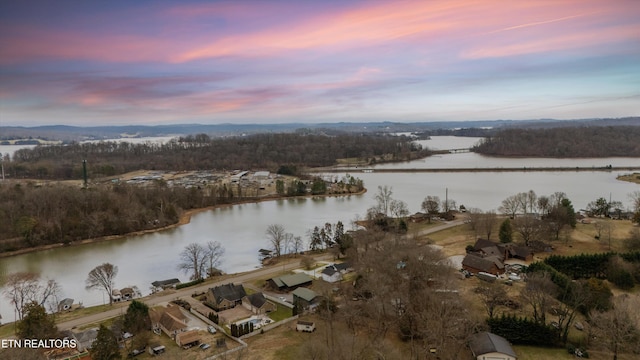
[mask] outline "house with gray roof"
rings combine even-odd
[[[212,288],[209,289],[205,295],[205,302],[215,310],[220,311],[232,308],[237,305],[241,305],[243,298],[247,295],[242,285],[229,283]]]
[[[252,294],[245,296],[242,300],[242,305],[253,313],[256,314],[263,314],[277,310],[277,306],[273,303],[267,300],[261,291],[257,293]]]
[[[80,352],[84,351],[89,350],[97,338],[98,328],[93,328],[80,332],[72,334],[77,343],[77,347]]]
[[[495,334],[487,332],[483,332],[472,335],[469,345],[475,359],[480,360],[490,359],[493,360],[517,360],[517,355],[507,340],[504,338]]]

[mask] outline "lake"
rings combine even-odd
[[[339,197],[288,199],[232,206],[199,213],[192,217],[191,223],[170,230],[88,245],[56,249],[0,259],[0,272],[32,271],[54,279],[62,285],[63,297],[71,297],[87,306],[101,304],[106,300],[101,292],[84,290],[84,282],[89,270],[105,262],[110,262],[120,267],[115,286],[119,288],[136,284],[144,294],[148,294],[151,281],[177,277],[186,282],[187,276],[177,271],[178,255],[187,244],[194,242],[205,243],[211,240],[219,241],[227,251],[220,268],[229,273],[247,271],[259,266],[258,249],[268,247],[265,231],[270,224],[282,224],[287,231],[308,241],[307,232],[315,226],[342,221],[349,230],[353,219],[365,216],[368,208],[376,204],[373,198],[377,187],[387,185],[392,187],[394,199],[406,201],[411,213],[420,211],[420,204],[426,195],[435,195],[443,199],[448,188],[449,198],[469,208],[475,207],[485,210],[497,209],[504,198],[519,192],[533,190],[539,195],[548,195],[557,191],[564,191],[577,209],[586,207],[587,203],[601,197],[622,201],[625,206],[631,206],[627,194],[640,189],[639,185],[615,180],[619,172],[505,172],[417,173],[351,173],[363,180],[369,191],[365,194]],[[639,166],[639,158],[573,159],[510,159],[492,158],[470,153],[444,155],[397,165],[391,164],[378,165],[386,168],[396,166],[403,168],[426,166],[457,168],[466,167],[512,167],[515,160],[519,166],[534,167],[566,162],[574,166],[601,163],[617,166]],[[13,309],[4,297],[0,300],[0,313],[5,321],[13,321]],[[466,147],[452,139],[447,139],[455,148]]]

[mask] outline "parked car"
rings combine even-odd
[[[206,343],[204,343],[199,346],[202,350],[206,350],[206,349],[210,348],[210,345]]]
[[[208,332],[212,334],[216,334],[217,331],[215,327],[211,325],[209,325],[208,328]]]

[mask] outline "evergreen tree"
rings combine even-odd
[[[90,351],[92,359],[97,360],[112,360],[121,359],[121,356],[117,340],[115,336],[112,331],[105,326],[101,324],[99,329],[97,335],[96,339],[92,345]]]
[[[136,334],[144,330],[151,330],[151,323],[149,315],[149,309],[147,305],[141,301],[133,300],[130,304],[124,317],[124,326],[125,330],[130,332]]]
[[[323,243],[322,240],[319,227],[315,226],[311,234],[310,245],[310,249],[315,251],[321,248]]]
[[[511,243],[513,239],[512,235],[513,231],[511,225],[510,219],[506,218],[501,225],[499,231],[499,238],[502,243]]]
[[[23,309],[23,319],[17,323],[16,328],[18,337],[25,339],[48,339],[57,337],[58,331],[53,316],[46,313],[44,307],[35,302],[32,302],[25,305]]]

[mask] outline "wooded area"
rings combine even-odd
[[[491,137],[486,138],[478,145],[473,148],[474,152],[487,155],[506,156],[560,157],[612,157],[616,156],[625,157],[640,157],[640,126],[594,126],[592,127],[570,127],[547,129],[510,129],[501,131]]]
[[[190,188],[157,186],[139,187],[122,183],[114,186],[81,189],[77,187],[60,185],[39,187],[28,184],[24,185],[17,184],[0,186],[0,226],[3,230],[0,234],[0,252],[56,243],[67,243],[78,240],[113,235],[120,235],[136,231],[154,229],[177,223],[180,215],[186,209],[201,208],[234,201],[227,193],[211,188],[205,190]]]
[[[282,165],[293,165],[299,168],[329,166],[334,165],[337,159],[346,158],[361,158],[373,163],[383,157],[390,161],[403,161],[428,156],[428,151],[411,142],[409,138],[402,136],[360,135],[338,135],[334,136],[303,134],[261,134],[243,137],[215,138],[202,134],[175,139],[165,144],[154,143],[134,144],[125,142],[73,143],[68,145],[38,146],[33,149],[23,149],[16,151],[12,159],[4,164],[6,176],[10,178],[65,179],[82,179],[82,161],[87,159],[87,166],[90,177],[112,176],[141,169],[152,170],[171,170],[178,171],[201,170],[266,169],[274,172]]]

